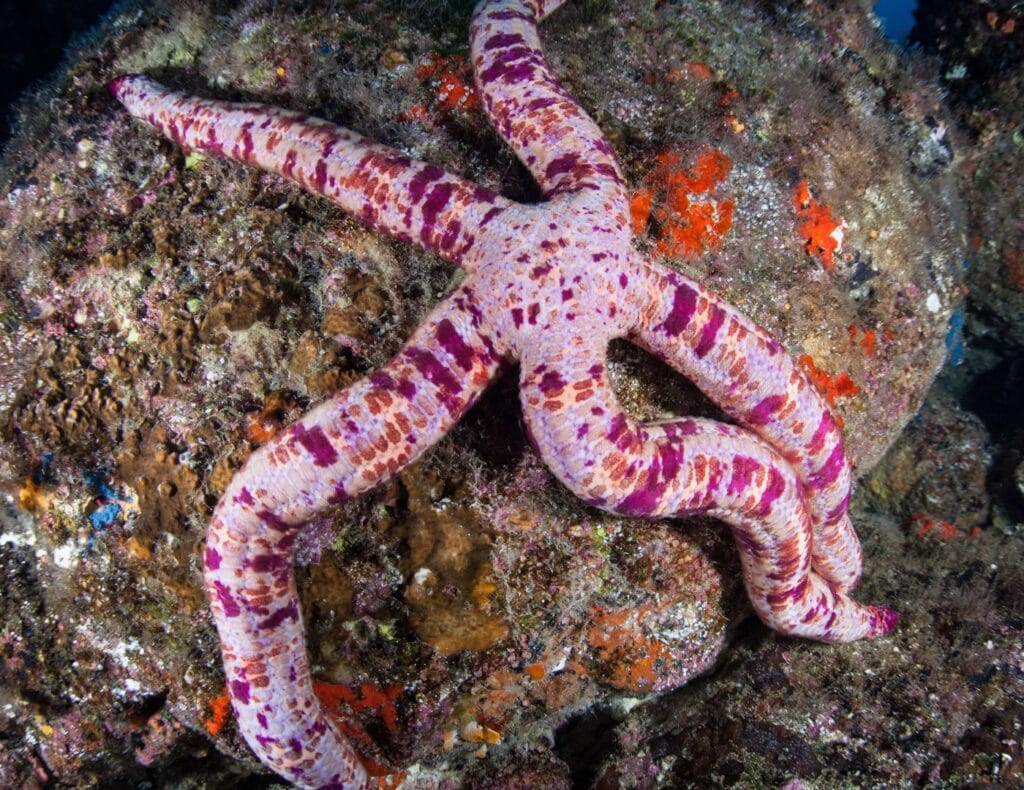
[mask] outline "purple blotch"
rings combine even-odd
[[[830,413],[826,409],[822,414],[820,422],[807,446],[808,453],[813,454],[820,452],[824,445],[826,438],[833,428],[834,422]]]
[[[790,589],[779,592],[770,592],[765,595],[766,601],[771,605],[776,606],[784,604],[788,601],[795,601],[803,596],[809,583],[809,578],[805,576],[802,580]]]
[[[495,193],[488,189],[476,184],[472,184],[471,195],[473,201],[487,203],[494,203],[497,197]]]
[[[635,490],[617,505],[616,509],[624,515],[635,516],[649,515],[655,511],[664,496],[666,488],[664,484],[659,482],[662,470],[660,462],[656,457],[648,469],[645,486]]]
[[[900,619],[899,613],[889,607],[874,607],[874,611],[872,617],[872,622],[877,632],[881,634],[888,633],[894,629]]]
[[[246,560],[245,565],[255,571],[260,573],[287,570],[289,566],[289,560],[286,556],[273,554],[261,554]]]
[[[308,430],[300,423],[292,427],[291,432],[297,441],[310,453],[316,466],[323,467],[331,466],[338,460],[339,456],[336,450],[322,429],[315,425]]]
[[[327,178],[327,171],[326,162],[323,160],[319,160],[315,166],[314,175],[314,183],[318,191],[322,192],[324,191]]]
[[[498,57],[493,65],[479,74],[478,81],[482,84],[486,84],[500,78],[509,83],[521,82],[533,78],[536,68],[535,64],[527,60],[520,59],[522,47],[507,49],[502,55]]]
[[[440,249],[445,250],[450,250],[458,239],[461,231],[461,223],[457,220],[450,220],[439,242]]]
[[[398,393],[408,400],[411,400],[416,393],[416,386],[411,380],[405,379],[401,379],[398,384]]]
[[[496,206],[488,210],[484,215],[479,224],[482,227],[489,223],[492,219],[502,213],[505,210]]]
[[[214,590],[221,605],[225,616],[228,617],[237,617],[241,612],[241,608],[235,600],[228,586],[219,580],[214,580]]]
[[[547,396],[560,391],[565,387],[567,383],[558,372],[553,370],[545,372],[538,384],[539,389]]]
[[[818,489],[826,487],[837,479],[843,467],[845,461],[845,457],[842,445],[837,443],[825,464],[818,472],[811,476],[808,482],[809,487]]]
[[[758,514],[761,516],[767,516],[776,500],[784,493],[786,486],[785,479],[778,469],[773,466],[768,468],[769,479],[769,483],[763,494],[759,503],[759,509]]]
[[[681,284],[676,289],[673,295],[673,305],[665,321],[656,328],[671,336],[677,336],[685,330],[693,316],[697,303],[697,292],[688,285]]]
[[[549,107],[558,103],[559,99],[552,97],[545,97],[541,98],[535,99],[526,104],[526,109],[529,111],[535,111]]]
[[[559,175],[571,172],[580,162],[579,154],[575,153],[568,153],[552,160],[548,165],[544,174],[549,178],[553,178]]]
[[[669,482],[676,479],[681,468],[685,453],[683,446],[674,446],[667,444],[661,444],[658,449],[658,454],[661,462],[662,476],[664,481]]]
[[[451,405],[449,399],[462,390],[458,380],[450,370],[438,361],[434,355],[424,349],[410,348],[405,353],[419,372],[423,375],[441,391],[447,405]]]
[[[710,318],[701,331],[700,341],[695,349],[695,355],[699,358],[705,357],[714,347],[717,334],[725,319],[725,312],[720,306],[715,306],[712,310]]]
[[[348,492],[346,491],[344,481],[340,481],[335,487],[333,492],[327,501],[331,505],[338,505],[343,503],[349,499]]]
[[[619,413],[613,419],[607,434],[607,439],[621,449],[623,448],[620,444],[620,440],[627,436],[627,418],[623,413]],[[628,440],[624,443],[628,446]]]
[[[231,696],[240,703],[246,705],[250,703],[250,685],[247,681],[233,680],[230,682],[231,688]]]
[[[754,473],[760,465],[756,459],[746,456],[737,455],[733,457],[732,469],[732,473],[727,490],[727,494],[732,495],[740,494],[747,489],[751,482]]]
[[[444,170],[434,165],[426,165],[416,172],[414,176],[410,179],[408,187],[408,195],[413,204],[418,203],[422,198],[427,185],[432,182],[438,180],[444,176]]]
[[[747,422],[752,425],[763,425],[770,421],[772,415],[782,407],[786,400],[786,395],[772,395],[764,398],[747,414]]]
[[[273,529],[284,532],[289,531],[290,525],[270,510],[263,510],[258,515],[261,521]]]
[[[643,516],[652,513],[660,501],[660,494],[655,490],[646,488],[635,491],[616,505],[615,510],[624,516]]]
[[[436,336],[441,346],[452,356],[464,371],[470,371],[473,367],[476,354],[472,347],[468,345],[449,319],[444,319],[438,323],[436,330]]]
[[[268,617],[257,623],[257,627],[261,629],[273,629],[279,627],[286,619],[290,619],[294,621],[298,621],[298,609],[296,604],[293,600],[291,603],[277,609]]]
[[[525,41],[522,35],[517,33],[498,33],[489,38],[484,44],[484,49],[489,49],[509,46],[515,44],[523,44]]]
[[[386,372],[379,370],[370,375],[370,380],[373,385],[381,389],[390,390],[394,389],[395,384],[393,378]]]
[[[532,16],[519,11],[509,10],[498,11],[488,15],[489,19],[500,21],[515,19],[520,19],[530,23],[535,22],[535,18]]]
[[[837,523],[845,516],[849,507],[850,493],[848,490],[841,502],[831,511],[827,515],[825,520],[827,524],[831,525]]]
[[[434,187],[427,196],[422,209],[425,226],[421,234],[422,239],[436,224],[438,215],[451,198],[454,188],[451,183],[441,183]]]

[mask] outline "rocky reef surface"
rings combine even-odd
[[[957,400],[974,391],[968,372],[1012,369],[1012,352],[991,350],[991,336],[1012,337],[1014,215],[1011,182],[972,177],[998,161],[962,105],[946,105],[936,61],[893,50],[862,2],[582,2],[561,9],[541,30],[554,70],[611,139],[631,186],[636,243],[726,296],[779,338],[838,409],[862,480],[855,518],[866,544],[868,573],[858,597],[899,608],[905,620],[889,639],[834,648],[775,637],[749,615],[732,543],[715,522],[630,521],[582,506],[550,476],[527,441],[519,417],[514,373],[502,380],[444,442],[389,484],[311,525],[298,552],[299,586],[318,691],[364,750],[408,787],[782,786],[1013,780],[1020,777],[1022,574],[1014,449],[993,428],[1002,417],[972,417]],[[140,71],[200,96],[263,101],[320,115],[525,202],[540,200],[535,185],[494,133],[479,105],[466,62],[469,3],[334,2],[323,5],[168,1],[120,6],[45,89],[26,100],[0,175],[0,545],[5,590],[0,605],[0,786],[258,787],[273,784],[234,732],[199,567],[209,510],[250,451],[315,402],[385,362],[458,275],[444,261],[366,230],[336,209],[273,176],[181,150],[127,116],[104,89],[111,76]],[[634,417],[716,412],[692,386],[624,342],[611,350],[616,392]],[[1016,121],[997,110],[1007,98],[982,81],[995,110],[998,149],[1011,156]],[[963,358],[966,326],[969,359],[924,400],[943,362]],[[969,4],[991,35],[1015,18],[1006,10],[992,28],[981,5]]]

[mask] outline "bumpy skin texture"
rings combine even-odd
[[[260,105],[207,101],[176,94],[142,76],[119,77],[110,88],[130,112],[187,148],[223,155],[279,174],[325,197],[379,231],[419,244],[468,270],[467,278],[433,312],[394,359],[373,374],[321,404],[254,454],[232,481],[210,522],[205,559],[207,592],[220,634],[227,681],[240,731],[262,762],[302,787],[361,787],[369,781],[356,753],[321,708],[313,694],[292,567],[295,535],[316,512],[372,488],[413,461],[449,430],[508,362],[520,360],[523,412],[532,440],[555,476],[590,505],[632,517],[673,517],[706,512],[730,524],[740,550],[746,586],[759,617],[776,631],[834,643],[886,634],[897,619],[891,609],[860,606],[848,596],[862,569],[859,544],[847,514],[851,475],[836,420],[814,388],[776,341],[754,323],[696,283],[641,256],[631,244],[627,194],[613,151],[595,124],[558,84],[542,56],[536,25],[563,0],[486,0],[476,9],[471,28],[473,69],[486,110],[497,130],[534,175],[548,202],[524,206],[321,120]],[[640,424],[624,413],[610,386],[604,358],[609,340],[626,336],[692,379],[743,428],[695,418]]]

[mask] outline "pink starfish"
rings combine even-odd
[[[292,567],[293,544],[301,526],[320,511],[370,489],[412,462],[449,430],[509,361],[520,360],[523,415],[533,442],[555,476],[588,504],[627,516],[667,518],[706,512],[730,524],[740,550],[746,586],[758,616],[778,632],[827,641],[853,640],[888,633],[897,618],[890,609],[860,606],[848,594],[859,578],[862,555],[847,513],[851,475],[836,420],[820,396],[775,339],[702,286],[645,258],[632,246],[627,195],[613,151],[598,128],[559,85],[542,56],[536,24],[564,0],[486,0],[477,7],[471,29],[473,69],[488,116],[540,185],[548,202],[525,206],[321,120],[260,105],[207,101],[176,94],[142,76],[117,77],[109,87],[131,112],[187,148],[223,155],[279,174],[327,198],[372,227],[425,248],[464,268],[468,276],[433,312],[396,357],[375,373],[331,397],[255,453],[230,484],[210,523],[205,557],[207,590],[219,631],[228,684],[240,731],[260,759],[277,773],[304,787],[357,787],[367,783],[365,770],[350,744],[323,712],[312,690]],[[693,418],[640,424],[624,413],[610,386],[605,361],[608,342],[626,336],[690,378],[744,428]]]

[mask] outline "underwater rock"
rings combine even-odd
[[[922,0],[912,38],[937,59],[944,87],[950,93],[957,118],[972,143],[963,149],[964,159],[959,165],[960,187],[967,216],[967,231],[970,239],[968,284],[970,304],[977,324],[973,333],[995,346],[1008,346],[1018,355],[1024,347],[1024,231],[1018,219],[1024,212],[1024,157],[1020,156],[1024,138],[1024,18],[1019,5],[1003,0],[988,3],[975,0],[956,3]]]
[[[439,259],[366,230],[334,208],[273,176],[181,151],[131,120],[107,95],[105,82],[119,72],[145,72],[196,94],[258,100],[322,115],[524,202],[541,197],[524,169],[500,143],[476,104],[464,57],[468,8],[342,1],[330,10],[253,4],[208,6],[169,1],[122,9],[73,55],[65,72],[25,110],[0,172],[7,199],[0,207],[0,425],[0,555],[10,572],[2,628],[7,706],[0,722],[0,778],[92,784],[258,771],[224,711],[220,653],[201,591],[200,559],[208,514],[235,469],[293,413],[386,361],[458,275]],[[630,183],[637,243],[724,295],[765,326],[796,357],[843,416],[851,454],[865,471],[879,459],[919,404],[946,354],[947,326],[962,296],[957,199],[934,87],[902,64],[858,11],[700,1],[684,5],[578,3],[559,11],[541,31],[554,69],[611,139]],[[734,550],[720,527],[617,519],[581,505],[541,466],[520,425],[514,386],[506,378],[442,444],[398,480],[318,521],[302,538],[299,584],[314,670],[380,758],[420,779],[519,774],[526,787],[545,771],[564,782],[566,770],[550,750],[565,723],[592,710],[623,711],[649,692],[674,688],[713,666],[745,607]],[[626,344],[616,344],[609,368],[623,404],[637,418],[714,411],[692,386]],[[775,728],[744,728],[754,742],[786,741]],[[541,752],[517,767],[517,754]]]
[[[991,443],[984,426],[977,416],[960,408],[954,399],[937,386],[932,390],[920,411],[875,469],[862,480],[863,501],[867,506],[895,515],[920,530],[928,519],[952,525],[959,532],[967,532],[988,523],[990,500],[986,479],[992,466]]]
[[[1017,735],[1024,711],[1019,702],[1024,685],[1019,669],[1023,649],[1024,553],[1020,539],[990,528],[946,540],[923,538],[890,515],[875,516],[855,509],[857,523],[866,525],[866,566],[875,570],[858,594],[899,603],[902,624],[885,640],[857,643],[844,651],[825,650],[811,643],[767,637],[760,627],[740,629],[714,675],[635,709],[625,720],[607,722],[590,740],[591,755],[582,786],[619,787],[654,781],[670,787],[933,786],[1018,785],[1023,777],[1024,751]]]
[[[1020,408],[1020,394],[1024,379],[1024,232],[1019,219],[1024,213],[1024,158],[1020,155],[1024,141],[1024,13],[1012,2],[967,2],[952,4],[923,0],[913,36],[924,50],[935,58],[959,126],[969,142],[958,168],[970,242],[967,279],[969,289],[965,327],[968,342],[963,366],[945,377],[947,384],[984,423],[992,439],[992,468],[993,524],[1013,530],[1024,516],[1024,492],[1019,483],[1024,447],[1024,413]]]

